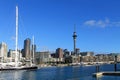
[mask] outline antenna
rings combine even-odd
[[[74,24],[74,32],[76,32],[76,24]]]

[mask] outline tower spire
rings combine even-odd
[[[76,32],[76,24],[74,24],[74,32]]]

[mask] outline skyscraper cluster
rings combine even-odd
[[[18,59],[21,60],[23,59],[28,60],[32,60],[34,55],[33,53],[37,52],[36,51],[36,45],[31,44],[31,40],[32,39],[28,38],[24,40],[24,46],[22,47],[25,47],[21,50],[17,50],[17,51],[19,54],[18,55]],[[15,50],[11,50],[11,48],[8,52],[7,44],[3,42],[0,44],[0,62],[6,62],[11,61],[15,61],[15,57],[16,51]]]

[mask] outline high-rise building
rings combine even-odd
[[[7,44],[3,42],[0,44],[0,56],[1,62],[5,62],[7,58]]]
[[[32,45],[32,50],[31,54],[32,56],[34,52],[35,54],[36,50],[36,45],[34,45],[36,44]]]
[[[34,62],[35,59],[34,59],[36,51],[36,45],[34,45],[36,44],[32,45],[32,52],[31,50],[32,61]]]
[[[30,60],[31,56],[31,50],[30,49],[31,41],[28,37],[25,41],[24,39],[24,50],[23,57],[24,57],[28,60]]]
[[[56,57],[60,59],[64,58],[63,57],[63,50],[61,48],[57,48],[59,49],[56,49]]]

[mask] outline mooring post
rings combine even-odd
[[[99,64],[97,64],[96,67],[96,72],[99,72]]]
[[[114,70],[117,71],[117,56],[115,55],[114,67]]]
[[[96,63],[96,74],[98,72],[98,68]]]
[[[99,72],[99,65],[98,61],[99,63],[98,56],[96,62],[97,62],[96,65],[96,72]]]

